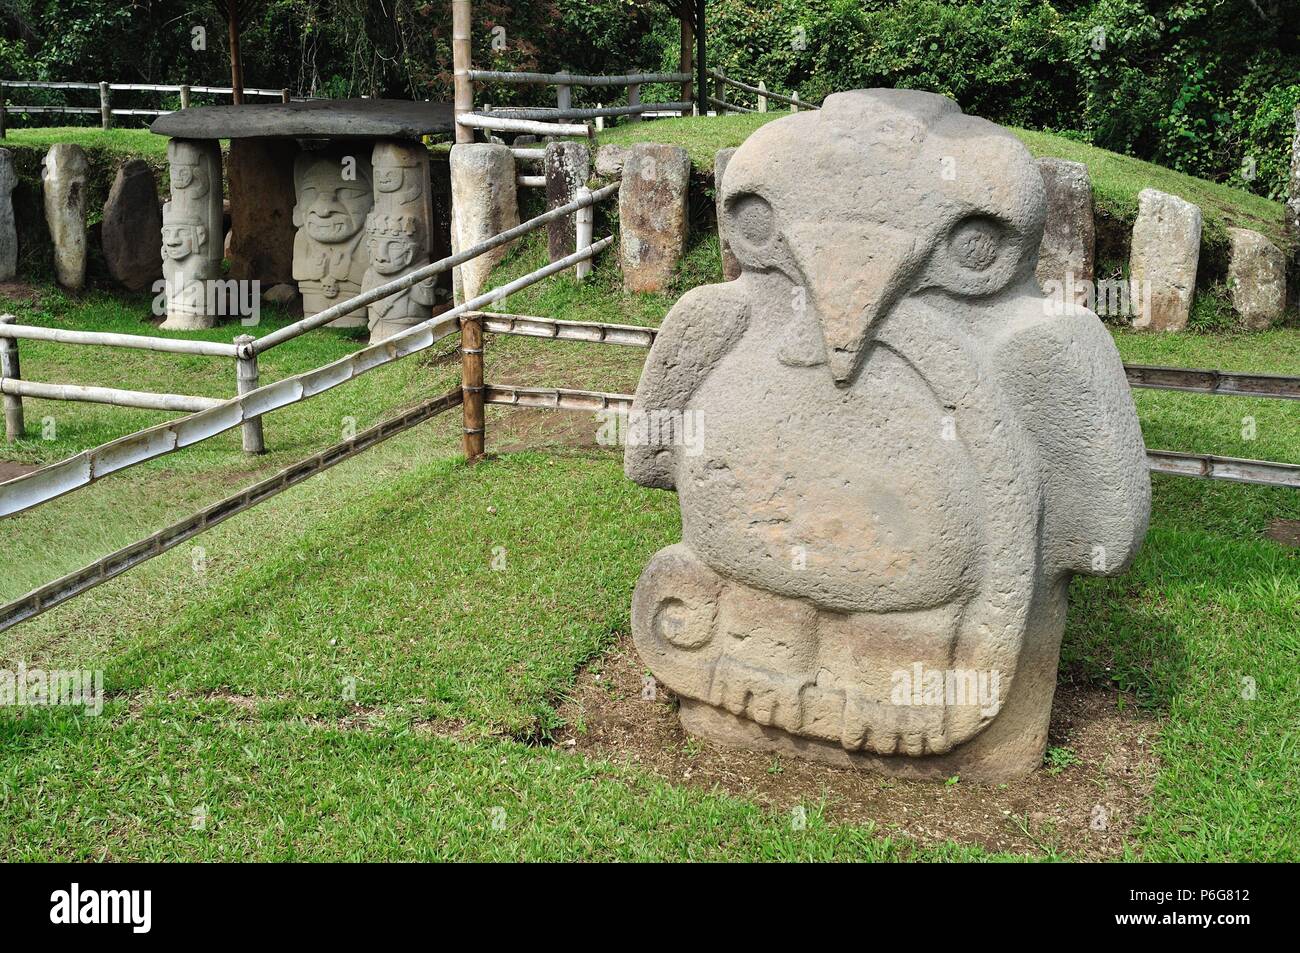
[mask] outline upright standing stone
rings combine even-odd
[[[1038,282],[1050,295],[1064,301],[1068,293],[1073,303],[1087,305],[1093,297],[1087,292],[1092,288],[1094,279],[1095,233],[1091,183],[1087,167],[1081,163],[1052,158],[1044,158],[1037,161],[1046,191],[1046,216],[1036,271]]]
[[[368,267],[361,290],[367,290],[396,279],[429,263],[429,252],[433,223],[428,152],[420,143],[385,140],[376,143],[372,155],[375,183],[375,205],[367,221]],[[368,305],[370,341],[376,342],[428,319],[435,299],[435,279],[429,278],[406,290]]]
[[[230,248],[230,276],[242,280],[259,280],[263,288],[293,281],[293,251],[296,235],[292,212],[295,204],[294,166],[298,151],[295,141],[259,137],[230,139],[228,173],[231,213]]]
[[[1256,330],[1265,329],[1282,316],[1286,303],[1286,263],[1284,254],[1264,236],[1256,231],[1229,227],[1230,248],[1229,265],[1229,282],[1233,305],[1249,328]]]
[[[13,191],[17,185],[18,179],[13,163],[13,155],[8,149],[0,148],[0,281],[6,281],[15,277],[17,269],[17,256],[18,244],[12,196]]]
[[[739,277],[741,270],[739,263],[724,232],[725,218],[722,206],[723,182],[726,168],[731,158],[737,150],[733,148],[727,148],[718,151],[715,156],[714,170],[715,206],[723,279],[729,281]]]
[[[163,272],[167,297],[167,316],[161,327],[167,329],[198,329],[214,327],[217,315],[209,312],[210,283],[220,278],[224,237],[220,148],[216,140],[171,139],[168,146],[172,198],[164,205],[162,235]]]
[[[114,279],[130,291],[147,290],[162,274],[162,261],[154,237],[160,234],[163,223],[159,198],[153,170],[143,159],[129,159],[119,167],[103,211],[101,238],[107,268]]]
[[[1152,189],[1143,189],[1139,195],[1139,209],[1132,233],[1130,256],[1130,274],[1135,296],[1147,303],[1148,314],[1140,314],[1132,321],[1135,328],[1163,331],[1182,331],[1189,319],[1199,261],[1202,215],[1198,207],[1178,197]]]
[[[627,152],[627,147],[614,144],[599,146],[596,152],[595,165],[595,171],[597,175],[606,178],[616,178],[621,175]]]
[[[453,146],[450,153],[450,171],[452,191],[452,247],[454,253],[473,246],[519,223],[515,163],[508,147],[493,143],[468,143]],[[471,300],[480,294],[493,267],[503,259],[511,247],[507,244],[477,257],[453,270],[456,301]]]
[[[678,695],[685,730],[728,744],[921,778],[995,781],[1028,774],[1043,761],[1071,576],[1118,574],[1134,556],[1146,531],[1151,489],[1141,431],[1119,354],[1097,315],[1077,307],[1050,314],[1033,273],[1045,215],[1044,184],[1033,159],[1016,137],[933,93],[868,89],[831,95],[820,110],[789,115],[754,131],[730,161],[723,184],[723,214],[743,274],[735,281],[692,289],[669,312],[650,351],[627,422],[625,471],[637,483],[678,491],[683,540],[656,553],[637,583],[630,612],[635,646],[659,683]],[[935,176],[945,158],[955,159],[956,177]]]
[[[621,257],[625,287],[628,291],[655,292],[666,290],[672,281],[676,267],[684,252],[688,225],[688,195],[690,163],[686,150],[680,146],[652,143],[639,143],[631,146],[625,161],[619,194]]]
[[[88,161],[80,146],[68,142],[53,145],[44,158],[42,172],[45,214],[54,249],[54,259],[58,284],[72,291],[84,288],[86,267],[86,227],[85,202]]]
[[[293,223],[298,229],[294,242],[293,273],[303,297],[304,316],[311,316],[358,295],[369,263],[364,232],[367,216],[373,206],[371,157],[361,142],[354,147],[341,147],[300,153],[294,167],[296,202],[293,211]],[[329,323],[333,327],[359,327],[368,323],[365,309],[357,309]]]
[[[576,199],[578,190],[586,184],[591,174],[591,149],[586,143],[573,141],[549,142],[544,153],[544,172],[546,183],[547,210],[568,204]],[[551,222],[547,225],[549,261],[554,262],[576,251],[576,216],[571,215]]]

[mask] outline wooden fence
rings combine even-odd
[[[0,139],[5,136],[6,118],[7,114],[99,114],[102,129],[110,129],[114,116],[144,116],[153,117],[169,114],[171,110],[143,108],[113,108],[111,95],[115,92],[179,94],[181,109],[190,108],[192,94],[227,96],[233,95],[233,88],[185,84],[175,85],[97,82],[99,83],[3,80],[0,84]],[[98,92],[100,103],[96,106],[21,104],[9,104],[7,98],[12,89],[33,89]],[[247,96],[276,98],[285,103],[291,102],[290,90],[286,88],[276,90],[247,88],[242,91]]]

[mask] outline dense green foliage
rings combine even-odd
[[[1283,0],[712,0],[708,4],[709,60],[733,75],[816,100],[835,90],[876,85],[931,89],[953,96],[968,110],[1011,125],[1065,132],[1083,141],[1276,198],[1284,192],[1294,109],[1300,101],[1300,5]],[[243,28],[246,84],[331,96],[376,95],[448,98],[450,83],[450,3],[425,0],[265,0]],[[215,83],[228,82],[225,26],[213,5],[147,0],[129,6],[107,0],[11,0],[0,14],[0,71],[9,78]],[[487,68],[608,72],[677,66],[679,38],[674,3],[645,0],[479,0],[474,4],[476,65]],[[494,104],[541,101],[549,91],[496,85],[481,96]],[[32,92],[30,102],[64,102],[62,94]],[[206,29],[206,50],[193,49],[192,30]]]

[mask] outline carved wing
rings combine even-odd
[[[749,311],[743,291],[744,278],[735,282],[697,287],[683,296],[665,318],[649,355],[636,391],[633,407],[633,416],[667,410],[682,410],[702,380],[732,348],[747,326]],[[678,447],[657,445],[634,446],[630,440],[625,452],[625,472],[630,479],[645,486],[674,489]]]
[[[1045,568],[1049,573],[1065,571],[1104,576],[1117,575],[1130,565],[1147,532],[1151,489],[1144,442],[1120,355],[1109,333],[1094,313],[1080,307],[1021,326],[999,353],[1003,380],[1015,383],[1018,414],[1022,416],[1039,446],[1046,473],[1044,527],[1040,537],[1046,545]]]

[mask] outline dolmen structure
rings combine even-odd
[[[452,109],[447,104],[360,99],[190,108],[159,117],[150,130],[169,137],[171,197],[164,207],[162,241],[167,300],[166,328],[214,327],[223,298],[208,291],[221,272],[224,244],[220,139],[230,139],[231,278],[259,280],[265,286],[294,281],[302,297],[304,316],[317,314],[446,254],[449,235],[435,223],[429,155],[421,137],[452,131]],[[429,318],[438,295],[428,281],[390,299],[341,315],[332,326],[368,326],[374,342]]]
[[[729,160],[721,186],[722,227],[741,272],[737,280],[691,290],[669,312],[648,358],[631,413],[624,468],[637,483],[678,491],[684,539],[656,554],[637,583],[631,612],[635,645],[657,680],[677,694],[685,730],[727,744],[869,768],[897,777],[1001,780],[1031,773],[1044,753],[1072,574],[1114,575],[1127,568],[1148,528],[1150,488],[1142,437],[1119,354],[1096,314],[1081,307],[1045,298],[1034,278],[1045,211],[1043,179],[1028,152],[1012,135],[938,95],[899,89],[832,94],[823,109],[779,119],[755,131]]]

